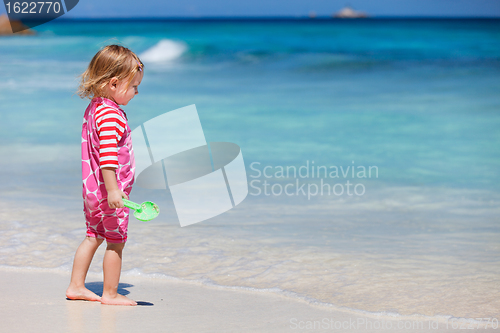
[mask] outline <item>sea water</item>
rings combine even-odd
[[[82,117],[88,102],[75,95],[79,77],[98,48],[115,41],[131,48],[145,61],[145,74],[137,96],[125,108],[132,129],[155,116],[195,103],[207,142],[232,142],[241,146],[249,184],[249,195],[239,206],[215,218],[184,228],[179,226],[170,192],[133,187],[132,201],[153,200],[160,206],[161,215],[147,224],[131,218],[124,260],[124,274],[172,278],[215,286],[274,292],[312,303],[381,315],[479,318],[500,316],[500,191],[500,20],[374,20],[370,20],[130,21],[56,21],[37,27],[37,35],[0,38],[0,189],[0,266],[6,268],[70,271],[74,253],[85,232],[81,201],[80,140]],[[90,271],[101,271],[102,255],[97,255]]]

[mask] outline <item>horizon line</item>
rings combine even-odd
[[[314,17],[311,17],[307,15],[295,16],[279,16],[270,15],[266,16],[115,16],[111,17],[91,16],[81,17],[63,16],[58,18],[57,20],[312,20],[336,20],[349,21],[353,20],[392,19],[500,19],[500,16],[439,16],[433,15],[423,16],[386,15],[376,16],[372,16],[357,18],[340,18],[329,15],[318,15]]]

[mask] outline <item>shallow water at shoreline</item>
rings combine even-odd
[[[221,216],[181,229],[166,208],[157,220],[147,223],[131,219],[123,267],[124,275],[150,276],[157,278],[173,278],[210,285],[276,292],[293,298],[373,313],[390,313],[397,315],[451,316],[469,318],[498,316],[500,309],[497,281],[500,271],[498,259],[500,230],[493,225],[499,215],[500,197],[491,192],[416,187],[412,188],[372,188],[362,199],[321,197],[311,201],[278,197],[249,197],[238,207]],[[19,194],[2,193],[0,244],[0,263],[1,267],[38,268],[70,272],[75,250],[85,233],[79,198],[73,197],[62,200],[60,196],[33,192],[26,200],[27,206],[15,201]],[[101,272],[103,249],[100,249],[90,270],[95,274]],[[166,194],[158,203],[164,208],[169,206]],[[131,197],[138,199],[144,194],[137,188]]]

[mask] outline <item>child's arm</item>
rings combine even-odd
[[[119,189],[116,178],[116,173],[114,168],[105,167],[101,169],[105,185],[108,195],[107,199],[108,201],[108,206],[111,208],[123,208],[124,206],[122,198],[128,199],[127,195]]]

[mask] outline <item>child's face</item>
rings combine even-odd
[[[135,76],[128,86],[128,79],[126,78],[122,80],[118,81],[111,81],[110,84],[111,91],[110,96],[118,105],[127,105],[130,100],[138,94],[138,87],[142,81],[143,75],[143,71],[137,72]]]

